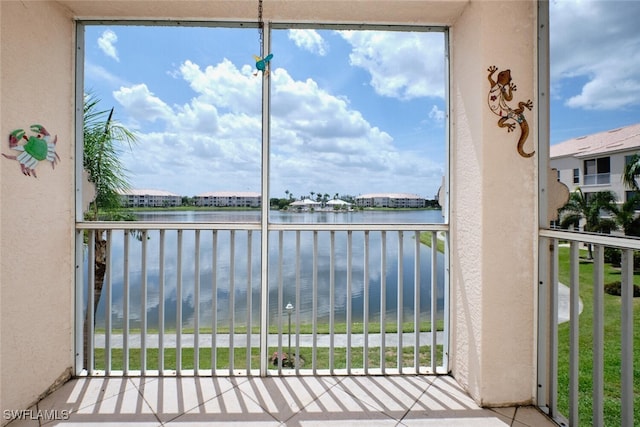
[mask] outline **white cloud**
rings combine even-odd
[[[444,122],[446,116],[444,111],[440,109],[435,105],[434,104],[432,108],[429,112],[428,117],[434,121],[440,124]]]
[[[160,188],[190,195],[216,190],[260,190],[261,146],[261,78],[253,76],[250,65],[239,69],[226,59],[215,65],[203,68],[190,61],[185,61],[180,68],[181,76],[195,92],[187,104],[170,106],[157,96],[144,83],[121,88],[113,94],[130,117],[138,122],[155,122],[155,130],[139,134],[139,142],[133,152],[125,155],[125,164],[132,173],[136,187]],[[425,181],[439,182],[443,167],[428,160],[422,154],[399,151],[391,135],[368,122],[362,114],[351,107],[348,99],[326,92],[313,79],[296,80],[283,68],[271,70],[272,99],[271,112],[271,177],[272,194],[284,194],[285,189],[300,191],[317,190],[356,194],[372,191],[416,191],[424,187],[424,195],[431,196],[435,191]],[[405,182],[406,188],[397,188],[400,181]]]
[[[340,31],[341,36],[350,43],[353,49],[350,55],[350,61],[352,65],[365,69],[371,76],[370,84],[379,95],[404,99],[411,99],[419,97],[444,97],[444,47],[443,34],[438,33],[380,32],[370,31]]]
[[[298,47],[320,56],[326,56],[328,50],[328,46],[326,42],[317,31],[313,30],[292,29],[288,31],[288,38],[294,42]]]
[[[86,80],[93,81],[105,82],[109,84],[109,86],[114,86],[116,87],[129,85],[130,83],[120,77],[113,74],[103,67],[99,66],[87,61],[84,68],[85,76]],[[91,90],[91,87],[86,89]]]
[[[170,107],[157,97],[147,88],[146,84],[138,84],[128,87],[122,87],[113,93],[114,98],[121,104],[132,118],[137,121],[148,121],[153,122],[159,119],[167,119],[171,117],[173,113]]]
[[[115,44],[118,39],[117,35],[111,30],[106,29],[101,36],[97,41],[99,47],[104,53],[106,55],[119,62],[118,53]]]
[[[550,2],[551,62],[552,89],[554,97],[566,99],[566,105],[575,108],[594,110],[614,110],[640,104],[640,33],[637,29],[640,15],[640,1],[589,1],[567,0]],[[576,90],[571,88],[579,81],[580,87]]]

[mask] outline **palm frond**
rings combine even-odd
[[[127,172],[120,157],[124,145],[130,147],[136,140],[135,134],[113,119],[113,110],[99,110],[99,99],[90,93],[85,95],[84,104],[83,130],[84,136],[83,163],[84,169],[89,173],[89,180],[96,186],[96,193],[95,208],[116,208],[120,206],[119,199],[119,192],[130,189],[130,185],[127,176]]]

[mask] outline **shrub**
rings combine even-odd
[[[608,247],[605,247],[604,252],[604,259],[605,263],[609,263],[614,267],[621,267],[621,256],[622,250]],[[636,270],[640,269],[640,252],[634,250],[634,269]]]
[[[604,286],[604,290],[607,294],[617,296],[621,296],[621,281],[616,281],[607,284]],[[640,297],[640,286],[633,284],[633,298]]]

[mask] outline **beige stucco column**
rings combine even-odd
[[[18,161],[0,157],[0,196],[1,204],[0,227],[0,363],[0,410],[19,410],[32,403],[58,379],[69,375],[73,362],[72,334],[74,274],[74,111],[73,101],[74,85],[74,26],[69,11],[54,2],[2,1],[0,5],[0,110],[0,152],[9,155],[21,154],[9,149],[8,136],[15,129],[24,129],[27,136],[32,136],[31,125],[40,124],[57,139],[56,149],[60,159],[54,170],[50,162],[42,161],[35,169],[37,177],[23,175]]]
[[[535,392],[535,331],[534,327],[537,225],[537,154],[525,159],[516,150],[521,130],[519,125],[511,132],[498,126],[499,117],[490,110],[488,98],[491,85],[488,79],[488,67],[495,66],[499,69],[493,76],[494,81],[499,71],[511,69],[512,82],[518,87],[507,104],[516,108],[519,101],[531,100],[536,107],[536,3],[531,1],[470,2],[451,30],[451,120],[452,124],[450,189],[451,255],[451,302],[452,324],[451,366],[453,375],[481,405],[494,406],[531,402]],[[531,111],[525,108],[524,115],[530,128],[530,134],[523,148],[526,153],[536,149],[537,134],[535,108]]]

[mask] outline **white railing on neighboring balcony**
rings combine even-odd
[[[584,185],[605,185],[610,183],[610,173],[601,173],[599,174],[594,174],[584,175]]]
[[[448,364],[448,226],[440,224],[347,224],[269,224],[268,248],[262,249],[261,224],[161,223],[135,222],[86,222],[77,224],[76,345],[76,373],[91,375],[237,375],[264,374],[265,360],[272,374],[311,374],[446,373]],[[98,309],[94,310],[92,302],[95,295],[97,253],[93,243],[98,235],[105,242],[106,270]],[[268,266],[262,266],[263,250],[268,251]],[[263,268],[268,268],[268,283],[262,284]],[[422,232],[428,236],[429,246],[419,242]]]
[[[539,330],[538,357],[538,404],[562,425],[576,426],[581,425],[603,426],[607,425],[638,426],[637,410],[638,380],[634,370],[634,323],[639,320],[634,318],[634,251],[640,250],[640,239],[553,230],[540,230]],[[619,297],[605,294],[605,277],[619,275],[621,284]],[[621,251],[621,265],[613,270],[609,263],[605,263],[605,251]],[[568,286],[568,305],[562,310],[563,300],[558,296],[562,286]],[[565,324],[559,317],[559,311],[567,311],[569,319]],[[585,319],[593,318],[585,325]]]

